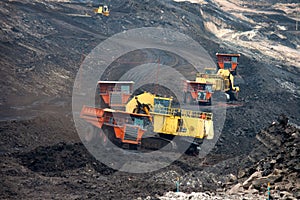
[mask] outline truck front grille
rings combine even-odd
[[[136,141],[138,136],[138,129],[140,128],[131,126],[126,126],[125,134],[124,136],[124,140],[129,140]]]

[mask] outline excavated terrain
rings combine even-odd
[[[85,1],[4,0],[0,2],[0,68],[2,77],[0,87],[0,199],[166,199],[170,198],[209,199],[264,199],[267,193],[267,183],[271,182],[271,194],[278,199],[300,199],[299,166],[299,124],[300,118],[299,101],[300,95],[299,44],[299,28],[295,30],[297,17],[296,10],[299,6],[296,1],[241,1],[220,1],[209,0],[194,4],[189,2],[126,0],[109,1],[111,12],[110,17],[96,16],[91,10],[98,4]],[[226,118],[221,137],[209,155],[201,159],[195,156],[183,155],[169,166],[154,172],[141,174],[131,174],[114,170],[96,160],[86,149],[78,137],[72,117],[71,98],[74,79],[85,56],[102,41],[111,36],[122,31],[142,27],[158,27],[169,28],[182,32],[201,44],[213,59],[216,52],[241,53],[237,82],[241,89],[239,100],[242,106],[227,109]],[[175,68],[182,68],[189,80],[194,78],[185,60],[179,58],[168,52],[147,49],[131,54],[125,59],[132,63],[142,58],[145,62],[159,57],[161,64],[169,65]],[[130,68],[127,64],[115,62],[106,78],[113,79]],[[188,196],[176,194],[176,177],[180,177],[180,191],[188,194],[192,192],[207,192]],[[283,112],[289,119],[287,125],[282,114]]]

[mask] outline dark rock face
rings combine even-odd
[[[251,160],[252,164],[245,169],[240,169],[240,176],[239,182],[241,182],[244,190],[244,192],[251,191],[252,187],[260,192],[266,192],[269,182],[272,196],[279,198],[289,198],[293,199],[299,196],[300,173],[299,172],[300,158],[299,160],[300,146],[300,130],[293,126],[287,123],[288,119],[285,115],[280,115],[278,119],[278,123],[274,123],[267,128],[259,132],[256,137],[260,142],[253,151],[252,151],[247,159]],[[246,159],[242,161],[246,163]],[[244,178],[249,176],[249,178]]]
[[[288,118],[285,114],[281,114],[278,118],[278,120],[279,124],[283,126],[284,127],[286,127],[288,123]]]

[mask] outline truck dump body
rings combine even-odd
[[[132,93],[132,85],[135,83],[132,81],[98,81],[99,91],[100,96],[108,108],[109,107],[124,107]]]
[[[122,111],[118,111],[110,109],[106,109],[96,108],[87,106],[83,106],[80,117],[94,126],[102,129],[106,126],[112,127],[114,130],[115,138],[120,139],[122,143],[139,144],[148,124],[149,124],[150,120],[149,121],[150,116],[142,114],[129,113]]]
[[[216,53],[217,59],[217,63],[218,69],[229,69],[234,76],[236,73],[237,68],[238,64],[238,59],[239,61],[240,54],[230,54]]]

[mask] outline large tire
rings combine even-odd
[[[102,142],[103,146],[107,147],[111,146],[111,142],[110,138],[112,137],[111,134],[115,134],[111,132],[108,128],[104,128],[103,132],[104,132],[102,139]]]
[[[102,142],[101,133],[102,133],[102,129],[96,127],[91,125],[89,125],[86,131],[86,134],[84,138],[85,142],[84,140],[83,142],[90,147],[96,148],[96,149],[100,147]]]
[[[207,103],[208,106],[211,106],[212,104],[212,96]]]
[[[191,105],[193,101],[192,98],[191,94],[186,92],[185,91],[184,98],[184,103],[189,104],[187,105]]]
[[[102,145],[105,147],[109,146],[108,145],[108,138],[107,134],[108,136],[107,130],[107,128],[104,132],[103,136],[101,137],[102,141]]]
[[[113,129],[111,128],[105,127],[103,133],[104,133],[102,138],[102,142],[103,146],[108,147],[118,146],[119,148],[122,145],[120,140],[117,138],[116,137]]]
[[[138,145],[136,144],[129,144],[129,150],[138,150]]]
[[[237,101],[236,94],[236,92],[229,90],[231,91],[226,92],[229,96],[229,101]]]
[[[198,101],[198,105],[201,106],[211,106],[212,104],[211,100],[210,98],[208,102],[202,102]]]
[[[184,92],[183,97],[183,103],[186,104],[186,92]]]
[[[143,138],[149,137],[153,137],[155,135],[154,130],[154,128],[152,124],[149,124],[146,128],[146,130],[144,134],[143,133]]]
[[[95,130],[93,126],[92,125],[88,125],[86,129],[84,137],[85,141],[90,142],[92,141],[95,136]]]

